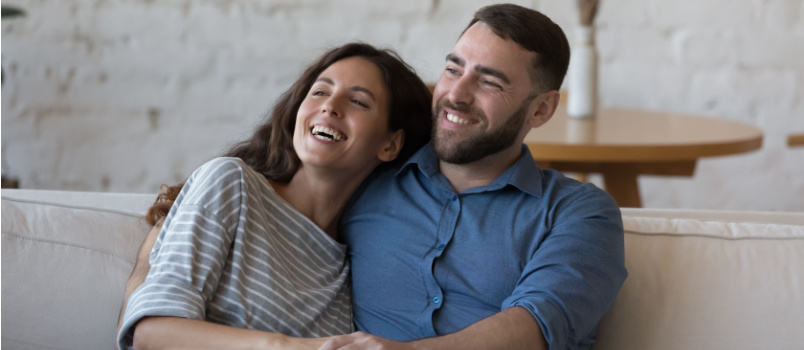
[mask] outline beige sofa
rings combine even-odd
[[[601,323],[596,349],[804,349],[804,213],[757,213],[624,209],[626,260],[629,275],[614,305]],[[124,284],[132,268],[137,248],[150,227],[139,217],[155,197],[151,194],[120,194],[19,190],[2,190],[2,349],[111,349],[114,344],[116,319],[122,301]]]

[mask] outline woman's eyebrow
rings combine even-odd
[[[373,93],[368,89],[361,86],[354,86],[350,89],[353,91],[356,91],[366,93],[371,99],[376,101],[376,99]]]
[[[349,90],[366,93],[372,100],[376,101],[376,98],[374,94],[368,89],[364,87],[360,86],[354,86],[350,88],[351,89]],[[330,85],[335,85],[334,81],[332,79],[325,77],[320,77],[315,81],[318,82],[322,82],[326,83]]]
[[[329,78],[324,77],[320,77],[314,82],[324,82],[330,84],[330,85],[334,85],[334,82]]]

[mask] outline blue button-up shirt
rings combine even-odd
[[[452,333],[508,308],[519,306],[528,310],[538,322],[551,349],[587,348],[593,341],[597,323],[610,306],[625,278],[622,222],[618,206],[608,194],[590,184],[582,184],[551,170],[540,170],[524,145],[519,160],[487,186],[471,188],[457,194],[439,169],[438,159],[428,144],[401,167],[375,173],[342,218],[341,232],[348,246],[352,265],[354,320],[359,330],[394,340],[410,340]]]

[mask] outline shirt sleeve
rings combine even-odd
[[[583,190],[559,205],[552,229],[535,251],[526,265],[512,295],[503,302],[502,309],[519,306],[528,310],[538,322],[550,349],[567,349],[579,346],[589,346],[599,321],[612,304],[627,274],[624,265],[624,242],[622,220],[619,208],[612,198],[602,190],[585,185]]]
[[[130,296],[118,340],[121,349],[132,348],[134,327],[139,320],[147,316],[171,316],[203,320],[206,314],[206,308],[215,292],[229,255],[240,215],[242,187],[242,169],[245,165],[241,161],[230,158],[218,158],[198,168],[188,180],[171,209],[150,256],[150,270],[145,282]]]

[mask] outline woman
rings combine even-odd
[[[337,242],[337,222],[350,196],[376,166],[404,160],[429,140],[431,95],[423,83],[408,66],[391,52],[378,50],[366,44],[348,44],[330,51],[312,65],[277,103],[268,122],[224,157],[212,160],[193,172],[174,201],[150,256],[151,268],[145,283],[129,298],[119,338],[119,347],[252,348],[258,347],[317,348],[324,340],[309,339],[350,332],[352,327],[348,261],[343,246]]]

